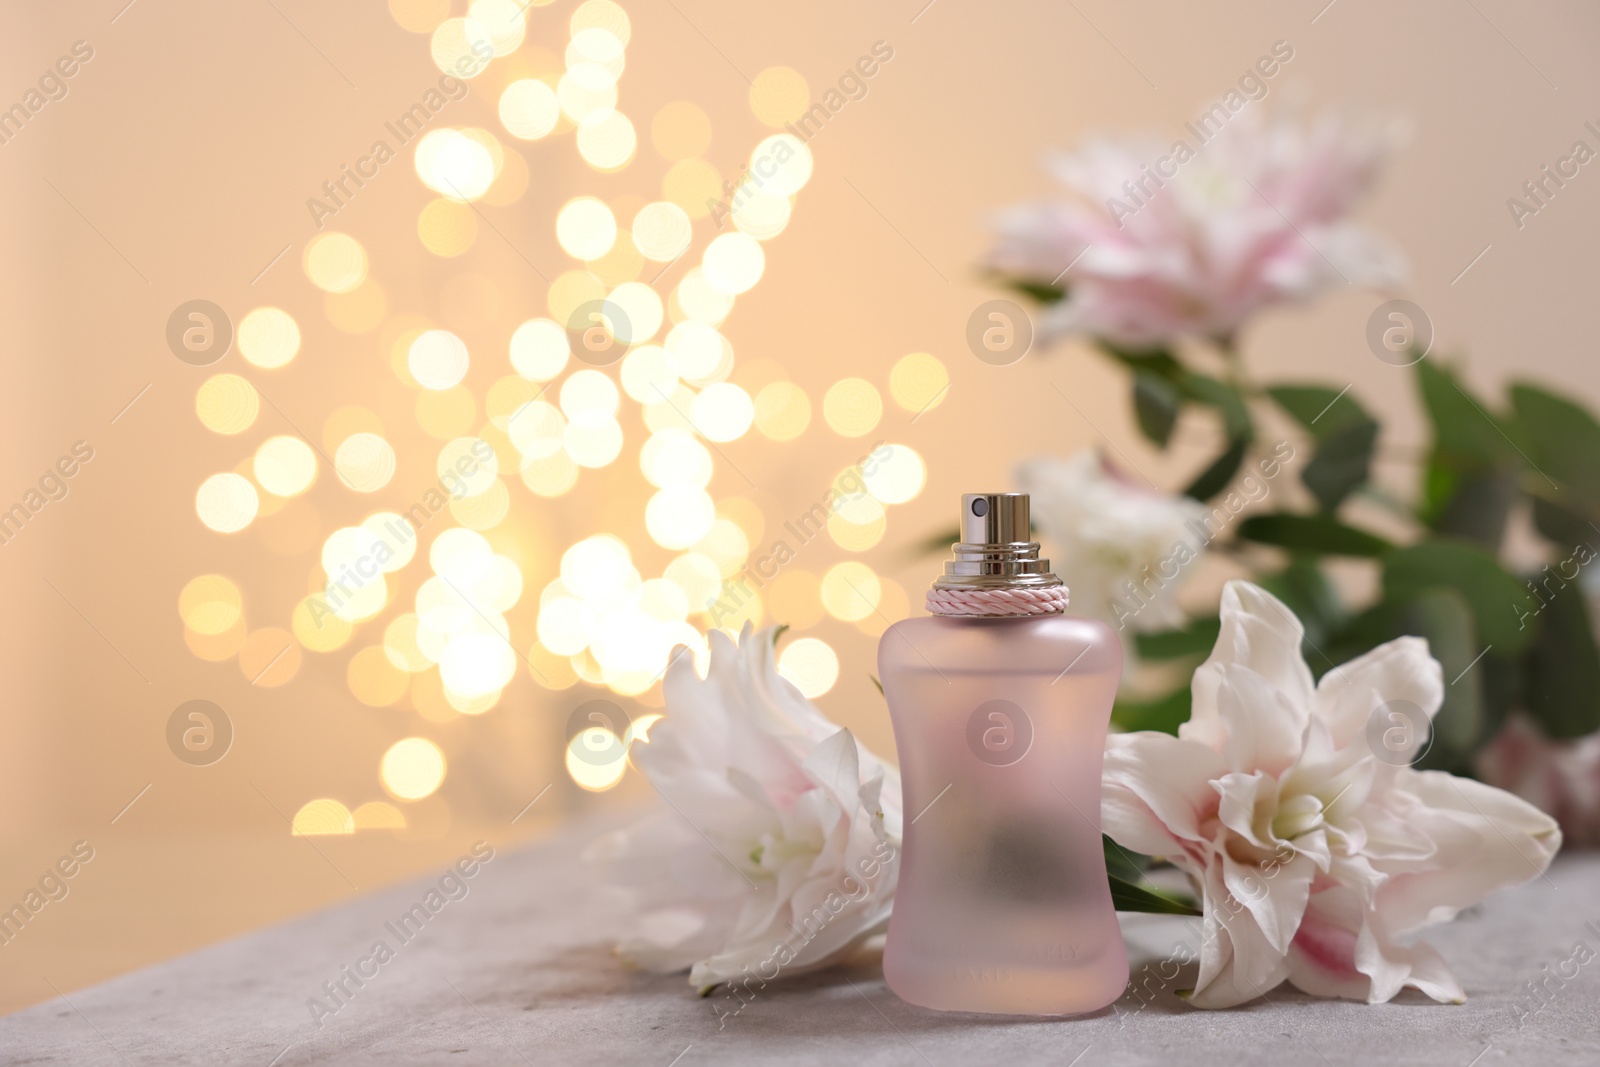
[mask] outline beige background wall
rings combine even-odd
[[[223,539],[195,520],[194,488],[290,421],[313,430],[342,403],[387,413],[409,482],[385,499],[390,507],[416,499],[436,445],[405,425],[410,403],[376,338],[335,334],[297,263],[312,230],[303,201],[436,78],[424,38],[400,30],[379,2],[206,3],[189,0],[76,1],[8,10],[0,37],[0,104],[9,104],[78,39],[96,55],[0,155],[0,506],[8,506],[80,438],[96,457],[0,554],[0,904],[18,899],[75,840],[90,840],[97,856],[0,956],[0,1009],[18,1006],[445,862],[478,836],[505,845],[591,807],[645,800],[637,779],[597,798],[574,789],[559,767],[562,722],[582,692],[546,693],[522,670],[499,708],[480,718],[433,725],[407,710],[363,708],[344,689],[345,654],[310,657],[287,687],[251,687],[235,663],[204,664],[185,650],[175,597],[192,575],[214,570],[238,580],[254,616],[283,626],[318,557],[265,551],[255,531]],[[880,39],[896,56],[812,143],[817,166],[786,233],[769,244],[767,274],[725,326],[741,357],[774,360],[818,402],[833,380],[856,374],[884,386],[891,363],[912,350],[937,354],[953,377],[947,401],[918,421],[890,406],[876,435],[844,440],[819,421],[790,446],[752,436],[730,445],[716,476],[713,495],[750,497],[773,527],[805,508],[877,435],[909,443],[930,461],[929,483],[865,560],[916,594],[933,565],[905,548],[947,520],[956,493],[1006,484],[1018,457],[1081,447],[1099,437],[1045,382],[1060,386],[1146,471],[1178,482],[1208,451],[1209,427],[1186,427],[1178,451],[1158,458],[1135,439],[1120,376],[1075,345],[994,369],[964,350],[966,316],[991,293],[977,279],[988,211],[1048,190],[1039,157],[1090,132],[1146,128],[1166,139],[1281,38],[1296,50],[1268,103],[1301,91],[1311,105],[1386,109],[1410,118],[1415,135],[1362,215],[1405,247],[1443,350],[1471,355],[1470,379],[1488,391],[1514,375],[1536,376],[1600,401],[1600,369],[1591,356],[1600,178],[1585,171],[1519,233],[1504,201],[1600,118],[1599,13],[1588,3],[1333,3],[1111,3],[829,2],[781,6],[702,0],[635,0],[622,105],[643,131],[661,103],[690,99],[713,118],[712,162],[730,173],[766,132],[748,111],[746,78],[779,63],[800,70],[817,93]],[[390,164],[336,221],[366,244],[396,310],[437,317],[444,280],[467,269],[488,277],[500,295],[480,326],[488,337],[543,309],[544,285],[525,262],[567,269],[553,234],[554,210],[573,194],[657,196],[663,164],[643,137],[638,160],[620,175],[593,175],[565,144],[525,146],[532,186],[517,206],[485,209],[507,241],[485,232],[467,257],[445,264],[422,251],[413,224],[425,196],[406,159]],[[299,317],[307,342],[293,366],[260,379],[279,408],[240,441],[205,432],[192,406],[203,372],[172,357],[162,337],[172,307],[202,295],[234,312],[275,302]],[[1376,296],[1340,291],[1316,306],[1264,315],[1242,340],[1257,373],[1344,382],[1386,419],[1387,480],[1406,486],[1405,453],[1420,440],[1407,378],[1367,353],[1362,332]],[[628,538],[649,576],[670,558],[644,538],[636,407],[622,460],[554,503],[522,492],[496,542],[520,553],[529,586],[511,621],[531,643],[534,604],[566,544],[605,529]],[[410,809],[412,833],[292,839],[283,818],[311,797],[380,798],[376,760],[395,739],[420,732],[444,747],[452,768],[441,794]],[[841,622],[813,628],[841,653],[841,681],[820,703],[878,750],[893,749],[887,719],[869,681],[875,641]],[[198,696],[223,704],[238,729],[233,751],[211,768],[186,767],[167,750],[163,729],[173,707]],[[311,498],[326,529],[359,519],[373,504],[320,485]],[[492,69],[447,120],[496,129]],[[529,39],[560,53],[571,1],[531,11]],[[800,565],[817,572],[846,554],[827,544]],[[548,783],[552,793],[514,826],[510,817]],[[292,251],[251,285],[286,243]]]

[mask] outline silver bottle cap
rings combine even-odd
[[[944,572],[933,584],[935,589],[988,589],[1059,586],[1063,582],[1051,571],[1049,561],[1039,557],[1040,544],[1031,540],[1030,507],[1029,495],[1021,493],[963,494],[960,541],[953,545],[953,558],[945,563]]]

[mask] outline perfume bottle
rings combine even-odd
[[[891,626],[880,640],[878,666],[899,752],[906,820],[898,885],[883,957],[888,986],[906,1002],[934,1009],[1013,1014],[1073,1014],[1097,1010],[1116,1000],[1128,982],[1128,962],[1108,887],[1100,827],[1102,758],[1123,656],[1115,634],[1101,622],[1064,615],[1067,591],[1030,538],[1029,497],[1011,493],[963,495],[961,539],[926,599],[932,616],[907,619]]]

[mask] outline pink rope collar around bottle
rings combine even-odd
[[[1030,616],[1063,613],[1068,605],[1068,589],[1064,584],[1036,589],[1021,588],[977,589],[932,588],[926,592],[925,607],[932,614],[948,616]]]

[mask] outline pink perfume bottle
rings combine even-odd
[[[1128,982],[1128,962],[1107,884],[1100,825],[1102,757],[1123,656],[1115,634],[1101,622],[1065,616],[1066,590],[1030,538],[1029,497],[1024,494],[969,494],[962,497],[961,540],[927,598],[932,615],[893,624],[880,641],[878,665],[898,748],[906,815],[899,881],[884,954],[886,983],[902,1000],[933,1009],[1014,1014],[1070,1014],[1099,1010],[1117,999]]]

